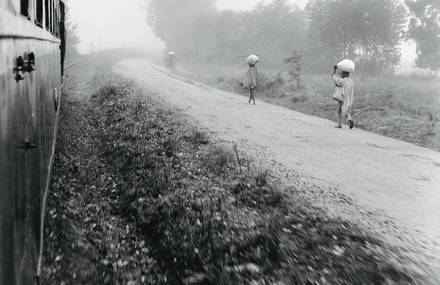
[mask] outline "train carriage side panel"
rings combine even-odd
[[[58,113],[56,109],[56,101],[61,90],[60,53],[60,40],[46,30],[35,25],[36,1],[29,1],[29,16],[22,15],[20,1],[0,0],[0,143],[0,284],[34,284],[36,280],[37,258],[40,251],[41,214],[43,206],[43,199],[47,184],[53,150]],[[25,62],[25,66],[20,66],[21,61]]]

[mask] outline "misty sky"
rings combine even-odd
[[[79,48],[82,53],[87,53],[93,51],[97,51],[101,49],[125,46],[145,47],[146,46],[154,51],[163,48],[163,43],[155,37],[150,29],[146,26],[146,2],[143,0],[69,0],[68,4],[70,8],[72,20],[77,23],[81,41]],[[252,9],[260,0],[217,0],[217,7],[220,9],[230,9],[238,11]],[[290,0],[291,3],[303,8],[307,0]],[[129,32],[126,27],[131,27]],[[266,4],[271,0],[265,0]]]
[[[154,51],[163,48],[163,43],[154,36],[152,32],[148,27],[146,22],[145,1],[141,0],[70,0],[68,3],[70,9],[72,21],[77,24],[81,42],[79,46],[80,52],[85,53],[109,48],[126,47],[143,47]]]
[[[143,0],[69,0],[68,4],[70,8],[72,20],[78,25],[78,30],[81,41],[79,46],[80,52],[85,53],[111,48],[124,47],[137,47],[154,52],[162,50],[164,46],[163,42],[155,37],[153,33],[146,23],[146,2]],[[247,10],[255,6],[260,0],[217,0],[217,5],[219,9]],[[403,59],[402,65],[411,65],[415,57],[414,50],[414,46],[404,45],[402,49]],[[303,8],[308,0],[290,0],[291,3]],[[271,0],[265,0],[266,4]]]
[[[255,6],[259,1],[257,0],[217,0],[217,7],[221,9],[243,10],[247,10]],[[309,1],[307,0],[289,0],[289,2],[301,8],[304,8],[305,4]],[[271,2],[268,0],[263,1],[266,3]]]

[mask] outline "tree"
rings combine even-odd
[[[406,3],[410,10],[412,15],[409,26],[408,37],[416,42],[417,48],[417,54],[418,56],[416,62],[417,66],[424,68],[428,68],[434,71],[440,71],[440,2],[437,0],[407,0]]]
[[[293,50],[295,51],[292,51],[291,55],[283,60],[285,64],[289,64],[290,66],[289,75],[291,76],[290,83],[291,81],[293,84],[294,79],[296,83],[295,87],[298,88],[302,87],[301,80],[301,75],[302,67],[304,63],[304,59],[301,51]]]
[[[312,0],[307,4],[306,11],[310,20],[309,39],[309,44],[312,48],[309,53],[309,57],[316,58],[317,67],[326,68],[336,61],[346,57],[354,59],[362,71],[369,72],[378,72],[392,68],[400,62],[400,51],[398,46],[403,37],[403,32],[406,16],[406,9],[398,0]]]
[[[269,4],[260,1],[253,10],[244,12],[218,11],[215,7],[215,0],[151,0],[149,10],[150,14],[149,21],[156,35],[166,42],[168,49],[174,50],[188,59],[210,61],[219,61],[224,62],[233,58],[238,55],[257,53],[263,58],[266,64],[281,65],[284,57],[289,54],[291,50],[299,48],[303,46],[307,22],[303,11],[289,5],[286,0],[276,0]]]
[[[68,3],[66,3],[65,12],[65,22],[66,44],[66,59],[72,58],[78,55],[78,51],[77,46],[79,44],[80,40],[78,33],[77,26],[71,19],[70,11],[68,5]]]
[[[256,47],[266,60],[277,64],[281,63],[283,58],[290,54],[292,50],[301,49],[305,43],[305,37],[307,29],[307,20],[303,11],[290,5],[286,0],[274,0],[271,4],[257,6],[252,13],[253,18],[249,25],[250,37],[246,38],[251,45]]]
[[[216,11],[215,6],[215,0],[151,0],[149,7],[149,17],[148,21],[156,35],[164,41],[169,49],[178,51],[182,54],[191,53],[194,44],[193,42],[196,36],[196,25],[204,19],[208,19],[211,16],[215,15]]]

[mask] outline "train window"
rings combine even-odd
[[[41,27],[42,27],[43,23],[43,0],[36,0],[36,20],[35,20],[37,25]]]
[[[22,15],[29,18],[29,0],[21,0],[21,4],[20,8],[21,12]]]
[[[55,29],[56,23],[55,18],[56,20],[55,15],[55,5],[54,1],[50,1],[51,3],[51,32],[54,36],[55,34]]]
[[[55,9],[55,20],[54,31],[54,35],[57,37],[59,37],[59,24],[60,26],[59,20],[59,16],[58,16],[59,14],[58,9]]]
[[[49,15],[48,13],[49,24],[48,31],[52,33],[53,23],[53,17],[52,2],[53,1],[49,0]]]
[[[46,30],[50,31],[50,13],[49,4],[49,0],[45,0],[45,26]]]

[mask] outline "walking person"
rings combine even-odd
[[[253,100],[253,105],[255,105],[256,104],[255,99],[255,94],[259,84],[259,77],[258,73],[257,66],[256,66],[259,61],[259,60],[258,56],[254,55],[252,55],[247,58],[247,63],[249,66],[248,70],[243,81],[243,86],[247,89],[249,89],[249,95],[250,93],[249,101],[249,105]]]
[[[335,90],[333,94],[333,98],[338,102],[337,115],[337,124],[336,128],[342,128],[343,117],[348,121],[350,130],[354,127],[354,122],[351,114],[354,96],[354,85],[353,81],[350,77],[350,72],[354,72],[354,63],[350,60],[344,60],[336,65],[332,74],[333,80],[336,86]]]

